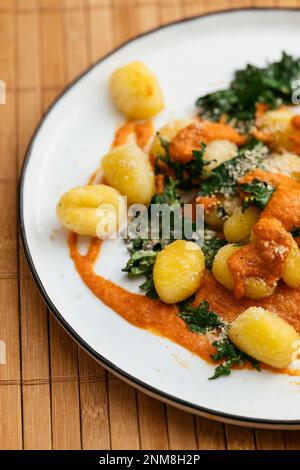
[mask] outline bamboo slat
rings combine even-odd
[[[6,342],[8,363],[0,366],[0,449],[139,449],[300,449],[300,432],[267,431],[226,425],[187,414],[150,398],[109,374],[77,345],[48,313],[33,283],[17,236],[16,203],[17,180],[28,141],[42,113],[64,86],[90,64],[129,38],[162,24],[182,18],[220,9],[255,6],[269,6],[300,7],[300,0],[115,0],[0,0],[0,80],[5,80],[7,88],[7,104],[0,107],[0,263],[0,339]]]

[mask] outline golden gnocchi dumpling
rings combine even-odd
[[[150,118],[160,112],[164,108],[162,91],[156,78],[147,66],[139,61],[135,61],[130,63],[115,70],[111,77],[110,86],[112,97],[119,110],[127,117],[131,119],[137,120]]]
[[[224,235],[227,241],[231,243],[240,241],[250,236],[252,228],[258,221],[260,216],[260,212],[258,208],[254,206],[249,206],[244,212],[240,211],[234,212],[225,222],[223,230],[224,230]]]
[[[285,149],[286,150],[292,150],[294,146],[294,142],[289,139],[290,135],[293,130],[292,119],[294,115],[290,110],[286,108],[281,108],[283,109],[274,110],[266,112],[262,118],[261,125],[261,129],[266,135],[270,136],[271,140],[272,148],[275,150]]]
[[[179,131],[191,124],[195,120],[191,119],[184,119],[172,121],[167,124],[160,129],[157,134],[155,138],[151,147],[150,154],[152,160],[155,161],[159,156],[163,158],[166,154],[165,150],[161,144],[161,139],[164,139],[165,141],[170,143]]]
[[[268,285],[263,279],[260,278],[250,277],[246,279],[245,280],[244,282],[245,286],[245,296],[252,299],[258,299],[270,296],[274,291],[276,287],[276,283],[272,286]]]
[[[230,160],[236,156],[238,151],[238,147],[232,142],[228,140],[213,140],[207,144],[205,150],[203,159],[210,162],[210,163],[204,167],[205,171],[210,172],[224,162]]]
[[[213,229],[218,230],[222,229],[222,228],[224,224],[224,219],[222,215],[221,207],[219,206],[213,208],[207,213],[205,213],[204,218],[206,223]]]
[[[177,240],[168,245],[157,256],[153,271],[154,284],[159,297],[164,302],[170,304],[179,302],[191,296],[199,288],[205,269],[205,257],[200,247],[194,242],[182,240]]]
[[[285,261],[283,274],[282,277],[285,283],[289,286],[295,288],[300,288],[300,251],[298,246],[295,240],[294,240],[290,251]]]
[[[89,185],[72,189],[64,194],[60,199],[56,208],[57,216],[63,226],[72,231],[78,234],[102,238],[106,238],[112,233],[116,232],[125,216],[125,202],[120,193],[113,188],[102,184],[97,185]]]
[[[149,204],[155,191],[155,178],[153,169],[149,161],[148,157],[138,146],[133,143],[128,143],[114,148],[107,154],[103,157],[101,164],[105,181],[108,184],[119,191],[122,195],[127,196],[129,204]]]
[[[273,367],[281,369],[287,367],[291,362],[293,353],[298,342],[299,336],[293,327],[281,318],[267,310],[260,307],[250,307],[235,319],[230,326],[228,333],[231,340],[242,351],[260,361]]]
[[[212,268],[212,272],[215,278],[225,287],[230,290],[234,290],[234,279],[231,271],[228,265],[228,260],[232,254],[241,248],[232,244],[229,244],[219,249],[214,259]]]

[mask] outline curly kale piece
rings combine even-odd
[[[246,196],[243,202],[243,208],[244,210],[251,205],[256,205],[259,209],[263,209],[269,201],[272,195],[275,190],[274,186],[266,182],[257,179],[253,179],[250,183],[245,183],[240,185],[240,188],[245,192],[251,194],[248,196]]]
[[[293,91],[292,82],[300,78],[300,58],[295,58],[283,52],[281,59],[277,62],[271,63],[264,68],[260,68],[249,64],[243,69],[236,71],[234,78],[227,89],[214,92],[198,98],[196,104],[202,117],[216,121],[220,120],[221,116],[226,115],[230,121],[237,123],[237,126],[243,126],[246,132],[250,129],[254,122],[257,103],[265,103],[270,109],[274,109],[284,104],[291,104],[291,99]]]
[[[249,356],[237,348],[228,337],[226,337],[219,341],[212,342],[212,346],[216,348],[217,352],[212,356],[213,361],[218,361],[223,360],[223,363],[216,367],[214,374],[209,380],[213,380],[223,376],[228,376],[231,372],[231,370],[234,365],[241,366],[246,362],[244,361],[249,361],[253,367],[259,371],[260,367],[259,362],[255,359]]]

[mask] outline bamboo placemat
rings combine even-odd
[[[0,79],[5,81],[7,88],[7,104],[0,106],[0,338],[6,342],[8,364],[0,366],[0,449],[7,449],[212,449],[300,449],[300,432],[275,432],[225,425],[188,414],[154,400],[139,392],[109,374],[76,345],[45,308],[28,270],[18,235],[16,200],[18,176],[28,141],[42,113],[66,83],[93,62],[128,38],[164,23],[205,12],[235,7],[268,6],[300,7],[300,0],[272,0],[266,1],[228,0],[0,0]]]

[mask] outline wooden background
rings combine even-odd
[[[0,365],[0,449],[7,449],[198,449],[300,449],[300,432],[269,431],[235,427],[195,417],[151,399],[115,378],[87,356],[63,330],[46,309],[38,293],[25,262],[18,233],[16,195],[21,164],[30,137],[42,113],[66,83],[100,57],[127,39],[146,30],[177,19],[219,9],[253,6],[269,6],[300,7],[300,0],[249,1],[245,0],[170,0],[0,0],[0,80],[5,80],[7,87],[7,105],[0,105],[0,337],[7,344],[7,365]]]

